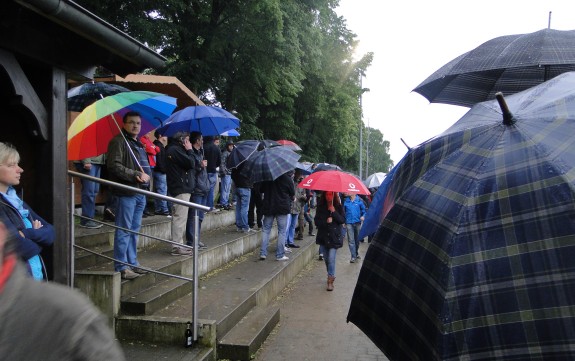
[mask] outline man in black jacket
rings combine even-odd
[[[195,168],[194,172],[195,178],[195,186],[190,199],[190,202],[202,205],[207,206],[207,198],[209,190],[209,181],[207,172],[208,162],[204,157],[203,144],[203,135],[199,132],[190,132],[190,141],[192,145],[192,156],[195,161]],[[194,246],[194,215],[195,209],[189,208],[188,211],[188,217],[186,227],[186,241],[188,246]],[[198,234],[200,232],[201,226],[204,216],[204,211],[198,210],[199,224]],[[206,248],[205,244],[198,242],[199,248]]]
[[[188,201],[195,187],[195,178],[194,173],[196,166],[196,161],[193,155],[192,144],[190,143],[189,134],[185,132],[177,132],[173,137],[168,140],[168,145],[166,149],[166,171],[168,190],[170,196],[181,200]],[[173,241],[182,245],[173,245],[171,251],[172,255],[192,255],[192,248],[182,246],[184,242],[185,231],[188,215],[188,207],[174,203],[173,210],[173,217],[171,231]]]
[[[247,233],[252,231],[248,223],[248,213],[252,186],[254,185],[250,178],[242,173],[245,162],[232,170],[232,179],[235,185],[236,193],[236,208],[235,210],[237,231]]]
[[[287,231],[288,214],[290,214],[291,206],[295,193],[294,182],[288,171],[273,181],[262,182],[260,188],[263,194],[262,207],[263,218],[262,223],[263,227],[262,236],[262,244],[260,252],[260,260],[265,260],[267,255],[267,249],[274,218],[277,220],[278,234],[276,252],[276,260],[281,261],[290,259],[285,254],[285,243]]]
[[[155,192],[162,195],[167,195],[166,160],[166,154],[165,147],[167,144],[167,137],[156,130],[154,134],[155,138],[153,144],[158,147],[159,151],[156,155],[156,165],[153,172],[153,184]],[[155,199],[155,214],[158,215],[171,216],[167,200]]]
[[[209,183],[209,190],[206,201],[206,206],[210,207],[210,211],[214,209],[214,194],[216,183],[217,185],[218,173],[217,169],[221,164],[221,151],[219,147],[219,136],[211,137],[213,136],[206,136],[205,141],[203,145],[204,155],[204,159],[207,160],[207,169],[206,167]]]

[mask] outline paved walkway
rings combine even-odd
[[[350,255],[347,243],[337,252],[336,277],[334,292],[326,292],[326,270],[324,261],[316,261],[298,275],[295,281],[279,296],[277,301],[281,308],[280,315],[280,324],[268,338],[255,356],[256,361],[312,360],[317,361],[325,360],[358,361],[389,361],[364,333],[351,323],[345,323],[351,299],[362,262],[349,263]],[[360,255],[364,255],[367,247],[367,243],[361,243]]]

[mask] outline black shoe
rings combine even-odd
[[[287,247],[292,248],[300,248],[300,246],[295,244],[287,244]]]
[[[311,236],[315,236],[316,234],[312,232],[311,232],[307,235]]]
[[[111,209],[107,208],[104,211],[104,215],[103,220],[105,221],[109,221],[114,222],[115,220],[115,215]]]
[[[153,213],[148,210],[144,210],[144,211],[143,215],[146,216],[152,216],[155,214]]]

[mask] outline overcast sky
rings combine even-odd
[[[347,20],[347,27],[356,34],[360,42],[357,51],[359,57],[368,52],[374,52],[374,60],[363,81],[363,86],[371,91],[362,97],[365,124],[380,130],[391,145],[390,155],[396,164],[407,150],[399,138],[404,139],[408,145],[414,146],[445,130],[465,113],[469,108],[439,104],[431,104],[422,96],[411,90],[442,66],[454,58],[493,38],[505,35],[529,33],[547,28],[551,10],[551,28],[559,30],[575,30],[575,1],[569,0],[526,1],[522,0],[485,0],[478,2],[447,0],[426,1],[340,0],[340,7],[335,11]]]

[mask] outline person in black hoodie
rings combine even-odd
[[[235,185],[236,199],[236,208],[235,210],[237,231],[247,233],[251,232],[253,230],[249,227],[248,216],[249,206],[251,195],[251,189],[254,187],[251,178],[241,173],[245,164],[245,162],[232,170],[232,179]]]
[[[184,132],[177,132],[174,136],[169,139],[166,149],[166,173],[168,192],[170,196],[181,200],[188,201],[195,187],[195,174],[196,163],[188,133]],[[171,229],[172,241],[177,242],[180,246],[174,244],[171,251],[172,255],[191,255],[193,251],[191,248],[183,246],[184,242],[185,231],[188,215],[188,207],[174,203],[173,210],[173,216]]]
[[[155,138],[153,144],[157,146],[159,150],[156,156],[156,164],[153,173],[153,184],[155,192],[162,195],[167,195],[167,187],[166,164],[166,154],[165,147],[167,144],[167,137],[156,130],[154,134]],[[171,216],[167,200],[155,199],[155,214],[158,215]]]
[[[209,191],[209,180],[207,172],[208,160],[204,158],[203,143],[203,135],[199,132],[190,132],[190,141],[192,145],[192,156],[195,161],[195,168],[194,172],[195,176],[195,186],[190,199],[190,202],[202,205],[207,206],[207,198]],[[194,215],[195,209],[189,207],[188,212],[188,218],[186,228],[186,235],[187,245],[194,246]],[[198,210],[199,224],[198,235],[201,229],[201,224],[204,218],[204,211]],[[198,248],[206,248],[207,246],[198,240]]]
[[[285,254],[285,242],[287,234],[288,220],[295,191],[293,179],[290,172],[286,172],[275,180],[271,181],[261,182],[260,189],[263,194],[262,205],[262,210],[263,218],[262,223],[263,227],[262,236],[262,244],[260,252],[260,260],[265,260],[267,255],[267,249],[269,242],[270,234],[274,219],[276,219],[278,230],[278,234],[276,252],[276,260],[281,261],[290,259]]]

